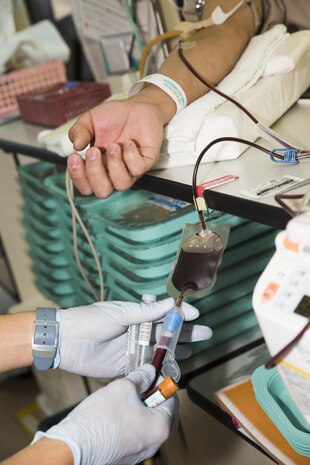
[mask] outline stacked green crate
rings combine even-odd
[[[102,239],[99,234],[104,223],[107,233],[104,239],[106,243],[106,254],[110,277],[112,298],[119,299],[134,292],[137,300],[141,300],[142,294],[146,293],[160,296],[165,294],[167,277],[173,265],[181,234],[184,223],[196,222],[197,216],[192,205],[184,202],[154,194],[141,190],[126,191],[125,196],[117,197],[113,202],[98,204],[93,208],[89,210],[88,223],[92,230],[99,248],[103,246]]]
[[[79,211],[90,233],[97,251],[109,293],[104,296],[106,300],[129,300],[140,301],[143,293],[154,294],[161,298],[166,297],[166,281],[175,260],[184,223],[197,223],[197,214],[191,205],[141,190],[131,190],[124,192],[116,192],[107,200],[77,196],[76,201]],[[55,165],[38,163],[21,168],[21,179],[25,199],[24,220],[37,284],[42,292],[61,306],[80,305],[94,301],[78,270],[73,253],[71,216],[69,204],[65,190],[65,173],[55,173]],[[214,334],[211,340],[193,345],[192,350],[196,353],[218,345],[230,338],[237,338],[240,334],[258,326],[252,307],[252,291],[258,278],[274,251],[274,237],[278,232],[270,227],[225,214],[219,214],[218,218],[211,220],[217,223],[228,223],[231,227],[230,236],[214,289],[207,297],[198,300],[190,299],[200,310],[198,322],[212,327]],[[94,287],[98,289],[99,283],[95,262],[81,228],[77,225],[77,238],[80,259]]]
[[[79,305],[92,302],[95,300],[99,300],[100,290],[97,265],[89,244],[81,227],[78,221],[76,221],[76,233],[77,251],[82,268],[97,296],[97,299],[94,296],[83,279],[79,269],[78,269],[74,253],[73,244],[72,216],[70,204],[67,195],[65,185],[65,173],[51,176],[45,179],[44,183],[50,194],[58,204],[58,208],[63,210],[63,222],[62,226],[63,236],[63,241],[70,255],[72,265],[74,269],[76,289],[80,289],[80,291],[76,305]],[[100,199],[76,195],[74,202],[79,212],[81,212],[83,206],[86,207],[86,212],[94,204],[101,203]],[[104,250],[100,249],[97,253],[101,270],[103,270],[103,260]],[[108,280],[104,279],[105,288],[104,293],[105,300],[109,299],[109,293]],[[92,242],[95,243],[95,239],[93,235],[89,233]],[[103,236],[105,233],[105,228],[103,227],[101,233]],[[108,276],[104,268],[104,278]],[[81,219],[85,222],[85,217]]]
[[[92,302],[94,300],[85,284],[81,279],[73,255],[71,232],[67,225],[70,212],[68,200],[60,202],[56,195],[46,186],[46,181],[54,177],[64,179],[64,173],[58,173],[59,169],[56,165],[42,162],[23,166],[20,170],[20,181],[25,202],[23,208],[23,222],[26,232],[26,239],[30,248],[29,253],[33,263],[32,269],[35,275],[36,285],[45,296],[54,301],[63,308]]]

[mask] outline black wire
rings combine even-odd
[[[213,140],[202,150],[197,159],[193,170],[192,183],[192,190],[199,219],[199,221],[203,230],[207,230],[207,227],[202,210],[197,207],[196,199],[198,198],[197,185],[197,175],[199,167],[203,157],[210,148],[217,143],[229,141],[234,142],[242,143],[251,146],[268,154],[270,154],[270,150],[253,142],[243,139],[235,137],[224,137]],[[278,158],[283,158],[283,156],[275,153],[274,156]]]
[[[235,137],[220,137],[222,138],[215,139],[211,142],[202,150],[197,159],[194,167],[192,179],[192,187],[193,195],[195,199],[198,197],[197,188],[197,174],[201,161],[203,157],[210,148],[217,143],[229,141],[241,143],[251,146],[268,154],[270,154],[270,150],[253,142],[241,138]],[[279,158],[281,158],[281,155],[275,155]]]
[[[182,41],[180,41],[178,45],[178,53],[181,60],[185,65],[194,75],[197,79],[210,89],[224,98],[232,102],[244,112],[255,124],[259,123],[259,121],[255,118],[253,114],[248,111],[244,106],[231,97],[220,91],[211,84],[203,77],[197,72],[185,57],[183,52],[182,45]]]
[[[303,198],[303,195],[292,195],[276,194],[274,198],[279,205],[292,217],[293,217],[297,216],[298,212],[292,209],[285,203],[284,199],[289,199],[293,200],[295,199],[299,199]]]
[[[214,140],[205,147],[200,154],[197,159],[194,167],[192,181],[192,188],[193,196],[195,200],[198,198],[197,187],[197,173],[202,159],[206,152],[216,143],[228,141],[242,143],[253,147],[270,155],[270,150],[253,142],[243,139],[235,137],[223,137]],[[219,95],[233,103],[240,109],[257,125],[259,122],[250,111],[249,111],[241,104],[231,97],[220,91],[207,81],[204,77],[199,74],[185,57],[182,48],[182,41],[179,41],[178,48],[178,55],[183,63],[192,73],[195,77],[207,87]],[[202,228],[206,229],[206,224],[202,210],[198,209],[196,204],[197,211]],[[284,156],[275,152],[272,155],[276,158],[283,160]]]
[[[292,349],[302,337],[310,328],[310,320],[308,320],[307,324],[303,327],[301,331],[284,347],[277,353],[268,360],[265,364],[265,368],[270,369],[274,367],[277,364],[279,360],[283,359],[288,352],[292,350]]]

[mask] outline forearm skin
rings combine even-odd
[[[184,54],[193,67],[212,84],[216,85],[231,71],[245,49],[249,41],[254,34],[254,24],[252,12],[249,6],[245,4],[223,24],[202,29],[187,39],[187,42],[193,42],[193,46],[185,50]],[[187,68],[181,61],[176,50],[167,59],[159,69],[158,72],[174,79],[184,89],[189,104],[209,91]],[[147,84],[133,99],[153,102],[159,106],[165,125],[171,120],[176,111],[175,103],[165,92],[152,84]],[[218,5],[218,1],[212,0],[207,2],[203,18],[209,17],[214,8]],[[226,0],[221,2],[222,9],[227,12],[237,4],[236,0]]]

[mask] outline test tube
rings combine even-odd
[[[145,322],[139,324],[138,335],[138,341],[136,359],[136,368],[148,362],[148,358],[152,326],[152,322]],[[142,297],[142,301],[147,304],[151,303],[156,301],[156,296],[149,294],[144,294]]]
[[[151,336],[152,322],[145,322],[140,324],[136,324],[129,326],[127,334],[126,361],[125,374],[127,375],[134,370],[140,366],[147,362],[150,339]],[[142,294],[142,301],[147,304],[156,301],[156,296],[149,294]]]
[[[170,377],[167,377],[160,383],[154,388],[146,393],[142,394],[141,398],[146,406],[153,408],[159,405],[178,391],[179,387],[177,383]]]
[[[136,361],[136,344],[137,346],[138,336],[139,327],[138,323],[133,325],[129,325],[127,333],[126,350],[126,359],[125,374],[126,376],[135,369]]]

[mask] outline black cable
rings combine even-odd
[[[197,79],[210,89],[224,98],[232,102],[244,112],[255,124],[259,123],[259,121],[255,118],[253,114],[248,111],[244,106],[231,97],[220,91],[211,84],[202,76],[197,72],[185,57],[183,52],[182,45],[183,41],[180,41],[178,45],[178,53],[181,60]]]
[[[197,172],[202,159],[206,152],[216,143],[228,141],[236,142],[246,144],[264,152],[270,155],[270,150],[253,142],[241,138],[233,137],[223,137],[214,140],[205,147],[200,154],[197,159],[194,167],[192,181],[192,190],[195,203],[200,222],[203,230],[207,228],[203,213],[197,205],[196,199],[198,198],[197,187]],[[178,49],[178,53],[179,57],[183,63],[199,81],[211,90],[237,106],[242,111],[257,125],[259,122],[250,111],[249,111],[241,104],[233,98],[217,89],[198,73],[184,55],[182,47],[183,42],[179,40]],[[273,151],[273,157],[284,160],[284,156]],[[308,153],[304,150],[299,152],[302,153]]]
[[[229,141],[234,142],[242,143],[251,146],[268,154],[270,154],[270,150],[253,142],[241,138],[235,137],[224,137],[213,140],[202,150],[197,159],[193,170],[192,183],[192,190],[199,219],[202,229],[206,230],[207,228],[203,213],[198,207],[197,209],[196,199],[198,198],[197,185],[197,175],[199,167],[203,157],[210,148],[217,143]],[[274,156],[283,160],[283,156],[278,154],[274,153]]]
[[[194,167],[192,179],[192,189],[194,198],[198,198],[197,187],[197,174],[201,161],[203,157],[210,148],[217,143],[229,141],[234,142],[242,143],[253,147],[264,152],[269,155],[270,154],[270,150],[253,142],[241,138],[235,137],[222,137],[217,139],[216,139],[211,142],[202,150],[197,159]],[[281,155],[275,154],[279,158],[283,158]]]
[[[302,337],[310,328],[310,318],[307,323],[297,335],[277,353],[268,360],[265,364],[265,368],[269,369],[273,368],[277,364],[279,360],[283,359],[287,353],[291,351],[295,345],[299,342]]]

